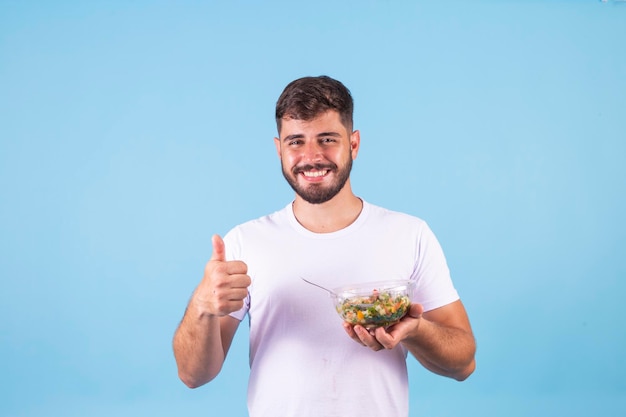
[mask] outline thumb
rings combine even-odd
[[[410,308],[408,314],[411,317],[416,318],[420,318],[424,310],[422,305],[420,304],[414,303],[410,305]]]
[[[212,242],[213,250],[212,255],[210,259],[212,261],[225,261],[225,245],[223,239],[219,235],[215,234],[212,238]]]

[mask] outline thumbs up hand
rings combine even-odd
[[[225,254],[225,243],[219,235],[214,235],[212,239],[213,251],[212,255],[205,267],[203,278],[193,295],[192,302],[201,314],[207,314],[213,316],[224,316],[240,309],[248,293],[247,288],[251,284],[251,280],[247,273],[247,265],[241,261],[226,261]]]

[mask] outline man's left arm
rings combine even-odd
[[[421,364],[432,372],[462,381],[471,375],[475,368],[475,357],[476,345],[467,314],[462,301],[458,300],[449,304],[424,313],[422,306],[418,304],[412,304],[409,313],[398,323],[386,329],[380,328],[370,331],[359,325],[354,326],[344,323],[344,327],[349,336],[358,342],[374,350],[392,349],[401,343],[412,353]]]

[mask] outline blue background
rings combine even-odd
[[[190,391],[177,378],[170,340],[211,253],[211,235],[285,206],[293,196],[282,177],[273,144],[275,101],[287,82],[302,76],[328,74],[346,83],[356,100],[355,127],[361,131],[361,150],[353,170],[353,189],[370,202],[425,218],[440,239],[478,339],[477,372],[463,384],[430,374],[411,360],[411,416],[622,416],[626,414],[626,329],[624,325],[626,223],[626,4],[615,1],[318,1],[314,2],[104,1],[0,1],[0,416],[27,416],[246,415],[245,394],[248,372],[246,326],[241,326],[223,371],[213,383]],[[292,383],[302,384],[295,369]]]

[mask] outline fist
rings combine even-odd
[[[251,283],[251,279],[247,274],[247,265],[241,261],[225,261],[225,243],[219,235],[214,235],[212,239],[213,253],[205,267],[203,279],[194,294],[192,301],[196,308],[202,313],[217,316],[224,316],[240,309],[248,293],[248,287]]]

